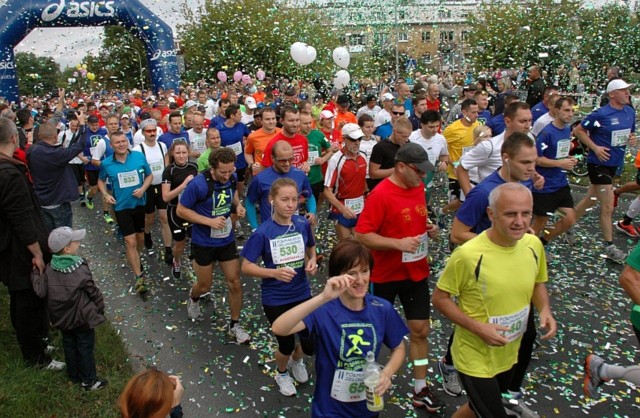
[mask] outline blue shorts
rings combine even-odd
[[[338,223],[346,228],[350,229],[355,227],[358,219],[359,218],[359,214],[353,219],[349,219],[345,218],[343,214],[338,212],[335,212],[331,211],[328,216],[328,218],[332,220],[336,220]]]

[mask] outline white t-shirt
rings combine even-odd
[[[359,151],[365,158],[367,163],[367,167],[366,178],[370,178],[369,173],[369,165],[370,159],[372,152],[373,147],[377,144],[378,138],[373,134],[370,140],[361,139]]]
[[[144,143],[139,144],[134,147],[132,151],[142,152],[142,147],[144,147],[144,153],[146,160],[150,167],[153,175],[152,185],[158,185],[162,183],[162,176],[165,166],[164,161],[164,157],[167,153],[167,149],[165,144],[160,142],[156,142],[156,145],[152,147]]]
[[[201,133],[196,133],[193,128],[187,131],[189,137],[190,147],[192,151],[196,151],[201,153],[205,150],[206,146],[206,129],[203,129]]]
[[[436,133],[432,138],[428,139],[424,138],[420,129],[419,129],[412,132],[412,133],[409,137],[409,141],[420,145],[427,153],[429,157],[429,160],[436,168],[438,164],[440,157],[449,155],[446,140],[443,135]]]
[[[533,128],[531,129],[531,133],[537,137],[537,136],[545,127],[551,123],[552,123],[554,118],[548,112],[539,117],[534,124]]]
[[[144,142],[144,136],[141,128],[134,135],[133,139],[133,143],[134,147],[138,145],[143,142]],[[163,133],[162,129],[158,126],[156,129],[156,139],[160,137]]]
[[[391,115],[387,110],[383,109],[379,111],[374,119],[374,127],[378,128],[377,127],[385,124],[386,123],[391,121]]]
[[[365,106],[363,106],[359,109],[358,110],[356,114],[356,119],[357,119],[364,114],[367,114],[371,116],[375,120],[376,115],[381,111],[381,108],[377,105],[375,105],[373,109],[369,108],[366,104]]]
[[[97,161],[101,161],[106,151],[106,142],[105,138],[102,138],[96,145],[95,147],[90,148],[91,155],[93,160]]]
[[[486,178],[496,170],[502,166],[501,152],[501,148],[504,141],[504,132],[483,142],[481,142],[461,157],[459,162],[465,170],[468,170],[471,181],[478,183]],[[477,169],[477,174],[472,170]]]
[[[62,144],[64,148],[68,148],[70,142],[73,137],[74,133],[70,131],[72,130],[67,129],[62,131],[61,131],[58,136],[58,140],[57,145],[58,145]],[[82,160],[78,157],[77,156],[68,163],[73,164],[83,164]]]
[[[242,116],[241,123],[247,125],[253,122],[254,120],[254,115],[252,114],[250,115],[243,112],[242,111]]]

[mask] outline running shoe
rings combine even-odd
[[[153,243],[152,238],[150,233],[145,233],[144,236],[144,242],[145,248],[149,250],[153,248]]]
[[[144,275],[141,275],[136,277],[135,290],[137,294],[143,294],[147,292],[147,284]]]
[[[573,245],[577,242],[577,238],[572,228],[571,228],[564,232],[564,241],[569,245]]]
[[[616,230],[625,234],[633,238],[639,238],[638,232],[636,228],[631,224],[626,225],[621,221],[619,221],[614,224]]]
[[[59,371],[64,369],[66,365],[66,363],[58,361],[52,359],[51,362],[44,367],[45,370]]]
[[[462,388],[459,381],[457,372],[455,368],[450,366],[446,365],[442,359],[438,363],[438,368],[441,376],[443,380],[442,383],[443,390],[449,395],[454,397],[462,395]]]
[[[430,413],[436,413],[445,407],[445,403],[438,398],[435,394],[434,395],[427,384],[419,393],[414,393],[412,399],[413,406],[417,408],[424,408]]]
[[[189,295],[187,303],[187,310],[188,316],[191,320],[195,320],[199,319],[201,315],[201,311],[199,303],[199,299],[198,301],[193,301],[191,297],[191,295]]]
[[[172,262],[172,275],[174,279],[180,279],[181,275],[181,265],[179,261],[174,258]]]
[[[103,379],[96,379],[96,380],[89,382],[84,382],[81,384],[82,388],[86,391],[92,391],[102,389],[106,387],[107,385],[107,381]]]
[[[611,244],[605,248],[605,254],[607,258],[608,259],[614,262],[622,264],[625,260],[627,255],[626,253],[615,246],[615,244]]]
[[[306,383],[308,380],[308,373],[306,367],[302,358],[297,361],[294,360],[290,357],[288,361],[287,367],[290,371],[296,381],[300,383]]]
[[[522,393],[515,396],[506,394],[503,394],[502,402],[507,416],[522,418],[540,418],[539,414],[529,408],[524,402]]]
[[[86,202],[86,207],[91,210],[95,209],[94,208],[93,198],[92,200],[92,198],[87,197]]]
[[[600,399],[599,391],[599,387],[605,382],[609,380],[601,377],[599,373],[601,366],[605,363],[602,358],[594,354],[589,354],[584,361],[584,374],[583,389],[585,396],[595,399]]]
[[[80,201],[80,206],[82,207],[86,207],[86,192],[83,193],[79,195]]]
[[[106,213],[102,216],[104,216],[104,219],[107,224],[112,224],[115,222],[109,213]]]
[[[231,329],[230,327],[228,332],[230,336],[235,338],[238,343],[243,344],[248,343],[251,339],[249,335],[239,324],[240,323],[236,323]]]
[[[294,382],[294,380],[290,377],[288,373],[282,373],[277,372],[275,378],[277,384],[279,389],[280,393],[286,396],[297,396],[297,391]]]

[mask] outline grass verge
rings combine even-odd
[[[87,392],[69,381],[65,370],[59,372],[39,370],[25,366],[10,323],[9,308],[9,298],[6,286],[0,284],[0,417],[119,417],[116,407],[117,398],[131,376],[132,371],[127,352],[122,341],[116,331],[108,321],[96,329],[96,363],[98,375],[108,380],[109,385],[104,389],[93,392]],[[61,337],[59,331],[52,331],[53,344],[56,348],[52,356],[57,360],[64,361]]]

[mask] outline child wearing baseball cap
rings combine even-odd
[[[86,391],[104,388],[108,382],[97,377],[94,354],[95,338],[95,328],[105,320],[103,295],[95,283],[86,260],[77,255],[81,240],[85,238],[86,229],[74,230],[68,227],[60,227],[49,233],[48,244],[54,256],[41,276],[36,269],[32,277],[34,290],[39,297],[47,299],[48,311],[51,323],[62,332],[65,357],[70,380],[81,385]]]

